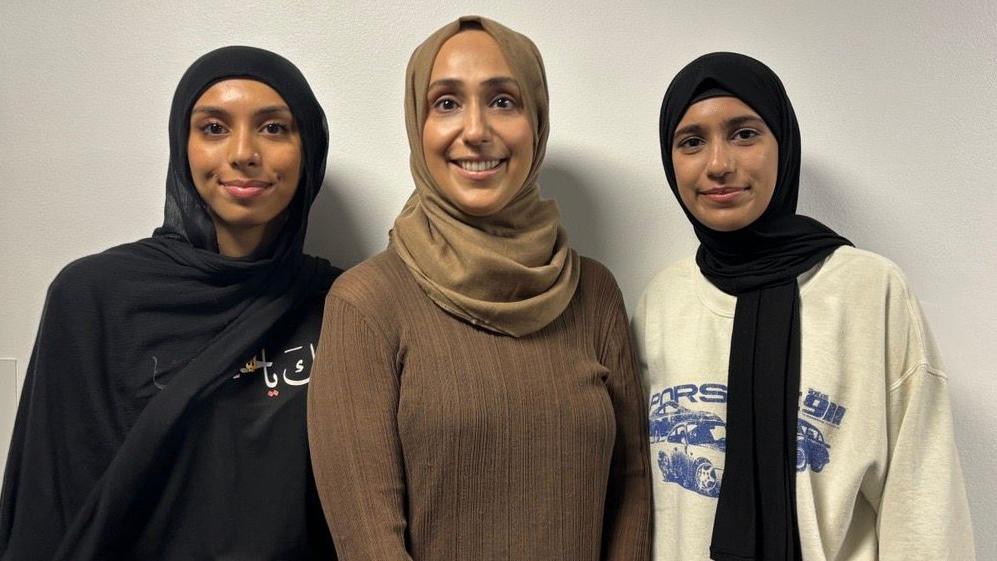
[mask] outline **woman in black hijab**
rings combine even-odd
[[[677,74],[665,94],[660,117],[661,152],[667,179],[701,243],[695,258],[667,268],[648,286],[634,319],[638,350],[650,395],[649,416],[652,460],[658,468],[654,492],[656,513],[655,559],[782,560],[972,559],[974,554],[967,504],[954,443],[946,377],[916,301],[897,266],[876,254],[860,250],[818,221],[796,214],[800,172],[800,134],[793,109],[779,78],[761,62],[737,53],[713,53],[696,59]]]
[[[6,560],[91,559],[334,559],[334,552],[316,495],[308,458],[305,419],[305,392],[320,327],[323,298],[338,271],[323,259],[302,254],[309,210],[323,182],[328,142],[325,115],[304,77],[293,64],[272,52],[248,47],[227,47],[205,54],[186,71],[176,90],[170,116],[170,153],[164,224],[148,238],[78,260],[65,268],[51,285],[24,385],[6,470],[0,512],[0,558]]]

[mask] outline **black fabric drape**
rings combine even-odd
[[[701,244],[695,258],[702,274],[718,288],[737,297],[728,375],[727,444],[724,474],[715,521],[711,549],[712,558],[719,561],[763,560],[768,561],[800,560],[800,551],[795,500],[795,442],[800,372],[800,321],[798,276],[817,264],[840,246],[852,244],[812,218],[796,214],[800,169],[800,136],[795,114],[781,81],[767,66],[752,58],[734,53],[711,53],[694,60],[676,75],[665,94],[659,120],[662,159],[670,187],[681,205],[671,154],[674,131],[690,105],[703,96],[731,95],[740,99],[762,118],[778,140],[778,178],[772,198],[764,213],[752,224],[732,232],[715,231],[702,224],[682,205]]]
[[[148,513],[172,501],[169,493],[183,488],[170,463],[187,434],[200,428],[187,424],[193,410],[210,406],[214,393],[231,375],[232,366],[253,353],[278,322],[328,290],[337,272],[327,261],[302,254],[308,212],[324,178],[328,136],[324,114],[301,72],[275,53],[248,47],[226,47],[204,55],[189,68],[178,85],[170,115],[170,162],[167,176],[165,221],[150,238],[111,249],[68,265],[52,284],[27,372],[5,476],[0,514],[0,559],[46,559],[85,560],[129,558],[130,546],[148,523]],[[227,78],[249,78],[271,85],[289,105],[303,140],[303,173],[282,232],[263,255],[234,260],[218,254],[211,217],[191,181],[186,149],[191,106],[210,85]]]

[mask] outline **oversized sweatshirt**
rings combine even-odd
[[[599,264],[583,258],[580,284],[568,308],[555,321],[531,335],[515,338],[480,329],[443,311],[426,296],[396,253],[391,248],[342,275],[330,292],[309,395],[309,435],[316,481],[340,558],[345,561],[633,561],[649,559],[650,479],[644,406],[621,295],[611,274]]]
[[[843,246],[799,278],[802,358],[796,445],[796,493],[802,556],[805,561],[849,561],[974,560],[975,554],[967,501],[954,439],[946,373],[917,303],[898,267],[876,254]],[[659,273],[647,288],[634,315],[634,336],[648,398],[649,445],[652,465],[655,520],[653,559],[697,561],[708,559],[717,499],[722,484],[726,439],[727,372],[736,298],[715,288],[690,258]]]

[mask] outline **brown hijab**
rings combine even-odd
[[[406,126],[411,150],[410,165],[416,188],[394,224],[389,241],[427,295],[444,310],[475,325],[516,338],[536,332],[558,317],[567,307],[578,285],[580,267],[578,254],[569,246],[555,201],[541,199],[537,178],[544,156],[549,129],[547,84],[541,55],[530,39],[484,17],[466,16],[439,29],[413,52],[406,71]],[[490,216],[476,217],[463,212],[447,198],[428,170],[422,144],[422,130],[428,110],[427,94],[431,72],[439,49],[450,38],[469,26],[475,24],[496,40],[520,86],[522,101],[533,129],[534,146],[533,163],[523,186],[506,207]]]

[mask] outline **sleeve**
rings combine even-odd
[[[397,409],[399,397],[399,375],[396,349],[376,326],[354,306],[331,293],[327,299],[321,337],[310,383],[308,403],[308,434],[316,484],[339,557],[343,561],[411,561],[406,546],[406,486],[397,423]]]
[[[896,350],[899,377],[889,388],[887,414],[889,452],[887,473],[878,509],[879,554],[882,561],[905,561],[909,559],[955,559],[971,561],[976,557],[967,498],[955,441],[947,378],[939,367],[933,342],[915,300],[909,296],[903,306],[906,318],[893,324],[905,333],[889,334],[887,338],[906,345],[893,345]]]
[[[644,393],[639,379],[624,307],[618,289],[614,287],[614,305],[610,308],[607,335],[601,355],[602,364],[609,368],[608,389],[615,413],[617,432],[607,488],[603,536],[602,559],[606,561],[646,561],[650,559],[651,497],[651,474],[648,453],[647,421],[644,412]]]
[[[5,561],[46,560],[53,557],[68,527],[112,458],[123,438],[113,404],[113,389],[109,374],[102,366],[101,338],[93,332],[101,311],[84,289],[65,279],[65,271],[53,284],[48,293],[33,351],[26,372],[7,461],[0,505],[0,559]]]

